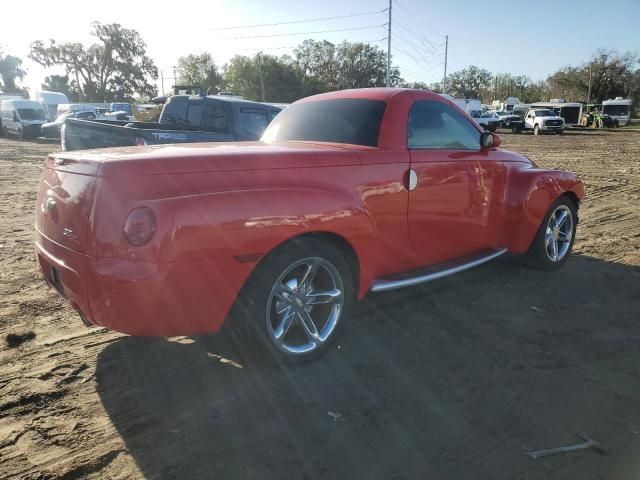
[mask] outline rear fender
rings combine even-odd
[[[532,168],[517,171],[508,183],[510,187],[506,196],[504,234],[503,238],[507,238],[507,247],[511,253],[524,253],[529,249],[534,237],[551,205],[563,194],[571,193],[580,201],[584,195],[583,183],[571,172],[552,170],[544,170]]]
[[[117,237],[102,243],[104,249],[98,256],[114,256],[146,261],[176,262],[222,258],[235,258],[238,263],[256,263],[275,248],[294,237],[315,232],[326,232],[338,235],[351,245],[356,254],[359,265],[361,290],[373,282],[373,272],[365,266],[372,264],[376,254],[377,234],[366,207],[358,197],[352,197],[342,192],[316,188],[280,188],[272,188],[225,191],[138,201],[133,205],[127,202],[126,211],[141,205],[150,207],[156,214],[158,227],[153,240],[143,247],[131,248],[124,241],[119,241],[120,246],[113,250]],[[106,225],[126,216],[125,210],[120,208]],[[103,232],[97,236],[113,235],[112,229],[98,228]],[[112,209],[118,200],[113,199],[111,203]]]

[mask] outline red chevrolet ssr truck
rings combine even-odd
[[[499,149],[500,137],[484,130],[448,99],[430,92],[405,89],[381,88],[333,92],[302,99],[280,113],[257,142],[166,145],[57,153],[46,158],[40,181],[35,225],[37,257],[45,279],[78,311],[84,322],[133,335],[169,336],[213,333],[224,325],[281,359],[307,359],[323,351],[335,339],[356,301],[371,292],[391,290],[433,280],[483,263],[506,253],[523,254],[531,266],[552,270],[565,263],[574,241],[583,186],[573,173],[539,168],[524,156]]]

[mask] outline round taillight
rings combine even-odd
[[[124,223],[123,230],[124,236],[128,243],[134,246],[140,246],[144,245],[150,241],[155,233],[157,225],[155,214],[149,207],[138,207],[130,212]]]

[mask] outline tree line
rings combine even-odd
[[[386,52],[371,44],[345,41],[339,44],[308,39],[301,42],[291,55],[274,55],[259,53],[251,56],[237,55],[224,65],[217,65],[209,51],[178,58],[175,83],[201,86],[211,94],[230,91],[251,100],[288,103],[312,94],[341,89],[384,86],[386,78]],[[146,52],[146,44],[138,32],[118,25],[94,22],[90,29],[95,42],[88,46],[76,42],[36,41],[31,44],[29,58],[45,67],[61,66],[66,74],[46,77],[41,89],[65,92],[72,101],[104,102],[119,101],[144,101],[157,95],[158,69]],[[527,76],[508,73],[495,74],[473,65],[450,74],[444,86],[440,83],[405,82],[397,65],[391,68],[391,85],[443,91],[458,98],[479,98],[485,103],[515,95],[525,102],[562,98],[568,101],[586,102],[591,75],[591,103],[619,96],[633,99],[636,107],[640,106],[640,59],[637,54],[600,50],[588,61],[576,66],[568,66],[553,73],[546,80],[534,81]],[[26,93],[18,84],[26,75],[20,58],[4,54],[0,49],[0,91]]]

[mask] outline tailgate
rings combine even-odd
[[[35,225],[38,231],[51,240],[66,247],[82,253],[87,253],[89,249],[87,237],[87,233],[95,186],[97,172],[100,165],[100,161],[90,160],[68,159],[56,156],[49,156],[45,161],[41,175],[36,207],[36,218]]]

